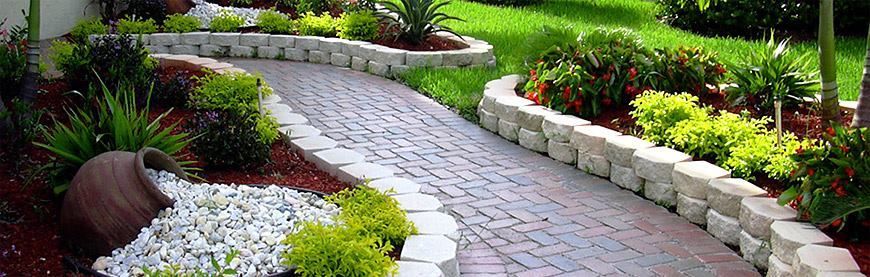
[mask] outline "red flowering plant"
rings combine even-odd
[[[779,196],[780,205],[790,205],[799,211],[798,218],[816,224],[840,228],[844,226],[845,221],[861,222],[864,227],[870,217],[870,151],[870,128],[850,128],[835,126],[827,129],[819,144],[809,149],[800,148],[791,156],[799,166],[790,175],[795,184]]]
[[[554,47],[542,53],[530,72],[530,78],[525,87],[525,96],[537,103],[565,113],[590,117],[598,115],[607,107],[625,105],[645,89],[640,75],[650,71],[644,69],[652,65],[649,59],[650,51],[643,47],[638,37],[626,29],[598,29],[593,32],[583,35],[578,44],[570,44],[564,47]]]
[[[13,26],[7,29],[6,24],[6,19],[0,20],[0,84],[5,84],[0,88],[0,92],[6,94],[15,93],[26,70],[26,64],[27,30],[26,26]]]
[[[657,90],[664,90],[676,92],[688,92],[695,95],[702,95],[706,93],[719,93],[718,84],[727,71],[723,65],[717,61],[717,52],[707,53],[703,48],[681,46],[675,49],[667,48],[655,50],[654,67],[654,72],[648,75],[648,79],[644,81]]]

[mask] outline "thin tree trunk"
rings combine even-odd
[[[852,123],[852,127],[870,127],[870,28],[868,28],[867,51],[865,58],[865,62],[859,98],[857,108]]]
[[[836,75],[835,42],[834,38],[833,17],[833,0],[821,0],[819,20],[819,35],[818,39],[821,70],[821,95],[822,117],[824,126],[829,126],[832,121],[838,122],[840,117],[839,113],[838,90]]]
[[[30,0],[30,4],[28,18],[28,33],[27,56],[27,71],[23,77],[21,89],[18,96],[26,103],[31,103],[35,101],[39,75],[39,59],[40,49],[39,45],[40,31],[40,0]]]

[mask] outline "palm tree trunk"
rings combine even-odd
[[[822,118],[824,126],[829,126],[832,121],[838,122],[840,117],[839,113],[838,88],[836,78],[835,44],[833,22],[833,0],[821,0],[819,20],[819,35],[818,39],[821,70],[821,85],[822,89],[821,94]]]
[[[868,28],[867,52],[865,56],[865,61],[860,93],[856,110],[852,123],[852,127],[870,127],[870,28]]]
[[[23,77],[21,89],[18,96],[26,103],[32,103],[35,99],[38,86],[39,70],[39,59],[40,49],[39,45],[40,31],[40,0],[30,0],[30,4],[28,18],[28,33],[27,56],[27,71]]]

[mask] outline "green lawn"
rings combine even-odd
[[[483,87],[486,82],[507,74],[524,72],[524,53],[520,53],[527,36],[541,29],[542,25],[571,26],[578,33],[600,27],[623,27],[632,29],[641,35],[648,46],[659,47],[684,45],[701,46],[719,53],[721,62],[729,63],[738,61],[750,51],[756,51],[763,48],[764,42],[729,38],[710,38],[692,34],[658,22],[655,17],[657,5],[651,1],[637,0],[546,0],[543,4],[522,8],[498,7],[463,1],[455,1],[444,9],[446,13],[463,18],[467,22],[448,22],[449,26],[459,33],[487,41],[494,46],[498,64],[498,69],[419,69],[408,72],[403,78],[409,85],[430,96],[443,104],[454,108],[466,118],[475,118],[476,105],[481,97]],[[865,50],[865,38],[837,38],[838,76],[841,99],[856,100]],[[817,47],[814,42],[805,42],[794,46],[798,52],[815,52]]]

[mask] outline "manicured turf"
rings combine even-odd
[[[653,47],[676,46],[680,45],[701,46],[719,53],[721,62],[730,63],[738,61],[750,51],[757,51],[763,48],[764,41],[750,41],[732,38],[710,38],[692,34],[658,22],[655,17],[657,5],[651,1],[637,0],[547,0],[536,6],[518,8],[490,6],[471,2],[455,1],[444,9],[446,13],[463,18],[466,22],[450,22],[446,24],[461,34],[485,40],[494,45],[498,64],[498,69],[419,69],[408,72],[403,78],[409,85],[430,96],[443,104],[454,108],[466,118],[475,118],[476,106],[481,96],[484,84],[488,81],[510,73],[520,73],[525,72],[522,49],[527,37],[541,29],[544,24],[559,26],[571,26],[578,33],[600,27],[622,27],[632,29],[641,35],[646,45]],[[841,99],[854,100],[857,96],[865,50],[865,38],[837,38],[838,77]],[[804,42],[794,46],[796,52],[816,52],[817,47],[814,42]]]

